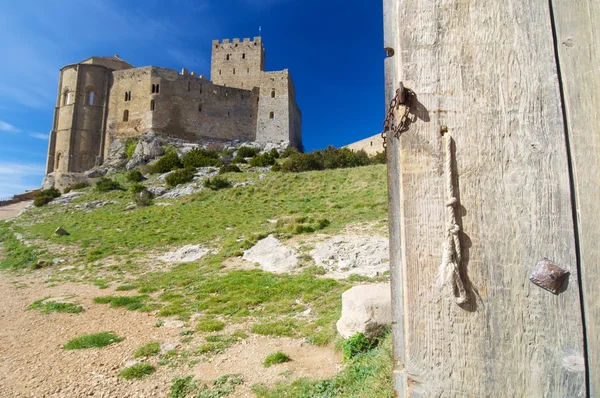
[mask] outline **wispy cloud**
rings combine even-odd
[[[33,133],[29,133],[29,136],[37,139],[44,140],[48,140],[49,136],[48,134],[39,133],[31,132]]]
[[[19,129],[9,123],[0,120],[0,131],[4,132],[15,133],[19,132]]]
[[[0,162],[0,197],[8,197],[26,190],[38,188],[41,184],[44,173],[45,167],[43,164],[26,163],[6,162]]]

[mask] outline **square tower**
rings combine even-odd
[[[260,84],[261,74],[265,69],[265,51],[260,37],[256,37],[252,40],[246,37],[242,40],[236,38],[232,40],[226,39],[221,42],[217,40],[212,41],[211,80],[214,84],[231,87],[250,90],[254,87],[259,87]]]

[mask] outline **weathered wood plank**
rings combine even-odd
[[[571,154],[576,207],[584,310],[587,334],[588,369],[590,380],[590,397],[600,397],[600,222],[600,207],[598,203],[600,194],[600,2],[590,0],[577,0],[563,1],[553,0],[552,5],[556,31],[557,45],[563,91],[569,142]]]
[[[401,136],[398,177],[400,226],[402,259],[405,369],[408,387],[400,395],[415,397],[472,397],[491,396],[572,397],[585,396],[582,325],[567,156],[548,3],[518,0],[481,1],[417,0],[385,0],[388,10],[397,7],[396,31],[399,38],[395,58],[398,76],[386,75],[386,81],[402,81],[416,93],[421,104],[409,131]],[[471,287],[471,305],[458,307],[446,289],[438,290],[436,283],[445,231],[445,204],[442,139],[439,128],[446,124],[455,141],[455,160],[457,194],[461,208],[459,220],[464,261],[462,266]],[[556,296],[530,283],[528,277],[536,262],[546,256],[572,273],[567,287]]]

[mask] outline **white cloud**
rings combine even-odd
[[[19,132],[19,129],[9,123],[0,120],[0,131],[12,133],[16,133]]]
[[[0,161],[0,197],[7,197],[32,189],[39,188],[44,175],[45,166],[41,164],[27,163],[3,162]]]
[[[33,132],[28,135],[30,136],[37,139],[44,140],[48,140],[49,136],[48,134],[38,133]]]

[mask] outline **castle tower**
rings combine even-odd
[[[259,87],[261,75],[265,68],[265,51],[260,37],[256,37],[252,40],[246,37],[242,40],[236,38],[232,40],[226,39],[221,42],[217,40],[212,41],[211,79],[214,84],[219,85],[250,90],[254,87]]]
[[[60,72],[59,86],[52,130],[50,136],[46,173],[57,172],[82,172],[93,168],[101,154],[101,149],[103,145],[110,81],[112,70],[119,69],[131,68],[132,66],[116,57],[93,57],[81,62],[63,67]]]

